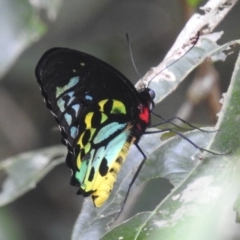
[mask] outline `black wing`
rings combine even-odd
[[[77,137],[78,137],[80,125],[80,120],[85,116],[85,112],[90,110],[95,111],[96,103],[103,99],[117,99],[124,103],[126,110],[126,119],[132,121],[137,115],[137,108],[140,103],[139,94],[129,80],[118,71],[106,63],[88,54],[78,51],[65,48],[53,48],[46,52],[38,62],[35,72],[38,82],[41,87],[42,93],[45,99],[47,107],[52,111],[61,129],[63,139],[68,147],[73,148]]]

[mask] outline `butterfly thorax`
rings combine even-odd
[[[141,97],[141,104],[139,104],[138,109],[138,118],[136,123],[134,124],[135,128],[135,132],[133,133],[136,138],[137,143],[140,139],[140,138],[145,131],[148,126],[150,125],[151,121],[151,109],[154,104],[153,100],[155,96],[155,94],[153,90],[148,88],[142,88],[144,89],[140,89],[138,92]]]

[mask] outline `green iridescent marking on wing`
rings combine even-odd
[[[103,158],[105,158],[104,157],[106,150],[104,146],[103,146],[99,148],[98,148],[95,153],[94,159],[92,160],[92,164],[93,165],[89,166],[89,170],[90,169],[94,168],[95,173],[93,177],[92,181],[89,181],[89,176],[87,176],[84,180],[84,185],[86,186],[85,191],[89,191],[94,190],[97,188],[94,186],[98,175],[100,175],[99,172],[99,168]]]
[[[91,158],[87,160],[89,161],[89,165],[85,165],[85,164],[81,166],[80,172],[82,172],[81,177],[82,183],[83,183],[81,187],[87,192],[93,190],[97,190],[98,188],[101,184],[104,178],[104,177],[111,168],[124,145],[129,135],[129,131],[124,131],[118,135],[105,146],[98,148],[94,154],[91,154]],[[99,171],[100,166],[104,158],[107,162],[106,169],[106,174],[102,176]],[[89,180],[89,175],[92,168],[94,169],[94,174],[93,178],[90,182]],[[91,152],[92,153],[93,149]]]
[[[78,171],[76,171],[75,175],[78,180],[81,184],[81,188],[84,189],[86,188],[86,182],[85,180],[88,176],[90,172],[91,168],[88,166],[91,165],[92,159],[94,152],[94,150],[92,150],[89,154],[85,155],[81,162],[81,169]]]
[[[97,170],[98,170],[97,174],[95,174],[94,179],[94,188],[92,189],[97,190],[98,188],[101,184],[105,175],[103,177],[99,172],[99,167],[102,162],[103,157],[107,162],[107,168],[106,175],[108,171],[109,172],[112,167],[125,143],[126,142],[129,135],[129,132],[125,131],[121,133],[112,140],[110,141],[106,147],[104,152],[104,156],[100,159],[97,160],[99,161],[94,161],[93,163],[93,167]]]
[[[67,121],[68,125],[71,125],[72,123],[72,116],[70,114],[66,113],[64,115],[65,120]]]
[[[126,140],[116,156],[111,160],[113,160],[111,166],[110,165],[108,171],[105,176],[101,178],[100,174],[96,175],[95,183],[93,189],[97,189],[92,193],[92,198],[95,206],[100,208],[103,204],[108,198],[112,190],[118,174],[121,168],[121,167],[125,160],[130,147],[134,142],[135,138],[133,137]],[[129,138],[129,133],[126,129],[127,135]],[[112,144],[114,145],[115,143],[113,140]],[[105,163],[106,157],[106,156],[105,156],[104,161]],[[108,150],[105,151],[108,152]]]
[[[57,102],[57,104],[61,112],[64,112],[65,110],[65,106],[64,108],[65,102],[61,97]]]
[[[112,140],[110,141],[106,147],[106,151],[105,158],[107,159],[109,167],[111,165],[122,148],[125,142],[126,142],[129,135],[129,133],[128,131],[124,131],[122,132]]]
[[[80,104],[76,104],[71,107],[75,110],[75,117],[79,116],[78,115],[78,113],[80,109]]]
[[[101,114],[101,124],[105,122],[108,118],[108,116],[106,114],[102,113]]]
[[[62,87],[56,87],[56,98],[57,98],[63,93],[67,90],[74,86],[78,84],[80,78],[77,76],[72,78],[71,78],[68,84]]]
[[[101,128],[95,137],[93,141],[94,143],[95,144],[96,144],[106,139],[114,133],[119,130],[121,130],[125,128],[127,124],[121,124],[117,122],[113,122]]]
[[[110,112],[110,114],[126,114],[126,108],[125,106],[121,101],[113,99],[112,102],[113,100],[112,108]],[[98,104],[100,108],[100,111],[103,112],[104,112],[104,108],[105,104],[110,100],[106,99],[103,99],[105,100],[100,101]]]
[[[124,104],[120,101],[116,100],[113,100],[113,102],[112,109],[110,113],[113,114],[126,114],[126,108]]]
[[[84,148],[86,154],[87,153],[91,150],[91,144],[88,142],[84,147],[83,150]]]
[[[78,128],[74,126],[70,128],[70,134],[72,138],[75,138],[77,136],[78,132]]]

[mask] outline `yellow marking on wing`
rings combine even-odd
[[[106,99],[101,101],[97,104],[100,106],[100,111],[103,112],[104,112],[104,106],[108,100],[109,99]]]
[[[88,153],[89,152],[91,148],[91,144],[88,142],[84,147],[85,153]]]
[[[80,146],[80,148],[83,148],[84,147],[82,142],[85,132],[85,130],[80,136],[78,142],[77,142]]]
[[[78,142],[77,142],[80,146],[80,148],[84,148],[85,146],[83,144],[83,138],[86,132],[85,130],[80,136]],[[88,129],[90,130],[90,136],[88,140],[89,143],[91,141],[94,134],[96,130],[96,128],[92,128]]]
[[[95,112],[91,112],[87,113],[87,114],[85,118],[86,128],[86,129],[90,129],[91,127],[91,123],[94,113]]]
[[[76,160],[76,164],[78,169],[80,169],[81,165],[80,153],[79,153]]]
[[[112,109],[110,113],[114,114],[119,113],[126,114],[126,108],[124,104],[120,101],[116,100],[113,100],[113,102]]]

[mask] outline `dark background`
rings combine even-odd
[[[67,47],[87,52],[106,61],[119,70],[135,84],[139,78],[134,69],[130,59],[127,41],[125,36],[126,32],[129,34],[135,61],[141,75],[145,74],[150,67],[158,65],[187,21],[181,1],[172,1],[156,0],[146,1],[142,0],[102,1],[93,1],[73,0],[71,1],[63,1],[62,5],[55,21],[49,21],[44,10],[35,13],[47,24],[47,32],[40,40],[35,42],[23,52],[13,66],[2,79],[0,89],[0,145],[0,158],[4,159],[19,153],[60,143],[60,133],[55,130],[56,125],[53,118],[44,105],[34,74],[34,70],[37,62],[43,53],[51,47]],[[35,189],[0,210],[0,223],[4,222],[4,228],[14,232],[14,240],[42,239],[47,240],[57,239],[62,240],[70,239],[72,228],[81,208],[82,197],[75,195],[75,190],[69,184],[70,175],[69,170],[64,164],[57,167],[40,182]],[[240,6],[239,2],[216,29],[225,31],[220,43],[239,38],[240,34],[239,24],[240,20]],[[178,90],[161,103],[157,111],[164,117],[174,116],[184,99],[186,90],[192,79],[192,75],[181,85]],[[225,92],[228,85],[236,56],[236,54],[229,57],[226,62],[216,64],[220,77],[220,92]],[[202,103],[194,111],[190,121],[199,124],[214,124],[210,119],[206,104]],[[166,182],[166,189],[161,190],[164,195],[169,186]],[[158,187],[155,182],[151,187]]]

